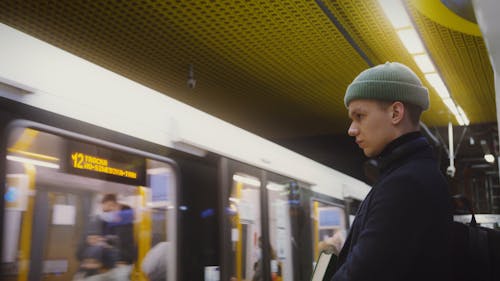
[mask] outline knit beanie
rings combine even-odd
[[[429,96],[427,88],[424,86],[418,77],[411,69],[404,65],[396,62],[387,62],[384,64],[378,65],[361,72],[348,87],[344,99],[346,108],[352,100],[359,99],[375,99],[387,101],[400,101],[416,105],[427,111],[429,107]]]

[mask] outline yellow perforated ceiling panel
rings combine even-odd
[[[409,7],[412,16],[419,29],[421,36],[424,41],[451,94],[456,101],[464,110],[472,123],[496,122],[496,116],[495,97],[493,71],[489,59],[486,47],[482,37],[471,35],[450,29],[431,20],[422,14],[416,9],[411,1]]]
[[[0,22],[5,23],[111,70],[239,126],[267,137],[290,137],[345,132],[348,124],[343,98],[346,87],[358,73],[367,68],[367,64],[334,25],[314,0],[274,0],[120,1],[48,0],[12,1],[0,1]],[[325,4],[374,64],[390,61],[400,61],[417,69],[374,0],[340,1],[323,0]],[[446,109],[432,92],[432,107],[423,119],[429,126],[446,124],[448,120]],[[195,89],[187,88],[186,83],[190,63],[194,66],[194,75],[197,82]],[[468,91],[475,83],[471,81],[465,86],[456,86],[468,90],[452,95],[459,101],[473,94]],[[443,73],[456,66],[448,60],[454,57],[444,57],[437,62]],[[472,72],[477,69],[479,62],[455,77],[467,81],[462,75],[473,77]],[[478,119],[469,115],[472,122],[491,120],[492,103],[484,116]],[[463,106],[466,111],[475,112],[480,109],[473,102]],[[475,42],[480,59],[485,55],[478,38]],[[490,91],[493,84],[481,86]],[[138,106],[138,113],[145,109]],[[427,40],[436,40],[433,36]]]
[[[436,65],[456,102],[464,109],[472,123],[492,122],[496,121],[493,85],[493,76],[483,38],[453,31],[427,19],[416,10],[409,1],[405,1],[411,12],[410,16],[415,20],[416,25]],[[385,16],[377,1],[325,1],[342,24],[363,48],[370,51],[370,55],[377,64],[387,61],[399,61],[409,66],[415,71],[430,90],[431,109],[423,114],[423,121],[430,126],[445,126],[450,119],[456,125],[455,120],[432,87],[427,83],[423,74],[400,41],[392,26]]]

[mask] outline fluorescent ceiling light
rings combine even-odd
[[[404,27],[411,26],[410,20],[401,0],[380,0],[378,1],[386,16],[389,20],[395,29],[398,29]]]
[[[494,163],[495,159],[495,157],[491,154],[486,154],[485,153],[484,158],[488,163]]]
[[[425,77],[431,86],[435,89],[438,94],[443,100],[445,99],[449,99],[450,95],[448,90],[441,78],[437,73],[427,73],[429,74],[425,74]]]
[[[467,116],[463,110],[459,105],[458,107],[458,111],[464,122],[464,124],[468,126],[470,123],[470,121]]]
[[[465,123],[463,119],[460,115],[455,115],[455,117],[459,125],[461,126],[465,125]]]
[[[398,30],[397,33],[400,39],[410,54],[415,54],[422,53],[426,52],[421,41],[418,35],[415,30],[416,29],[410,28],[406,29]]]
[[[10,155],[7,155],[6,158],[8,160],[24,163],[28,164],[32,164],[38,166],[46,167],[49,168],[58,169],[61,167],[57,164],[44,161],[38,160],[22,157]]]
[[[413,57],[417,65],[423,73],[435,72],[435,70],[434,66],[432,62],[427,54],[422,54],[413,56]]]
[[[458,109],[453,99],[450,98],[446,98],[442,100],[455,117],[460,126],[466,125],[466,122],[463,118],[459,113]],[[468,123],[468,118],[467,120],[467,125]]]
[[[458,115],[458,110],[454,102],[451,98],[446,98],[442,100],[448,108],[454,115]]]
[[[260,187],[260,182],[258,179],[251,177],[234,174],[233,176],[233,180],[239,182],[254,186],[259,187]]]
[[[413,57],[414,61],[425,76],[430,85],[432,86],[448,108],[453,114],[460,125],[469,125],[470,122],[465,113],[461,108],[457,109],[457,106],[451,96],[446,86],[436,70],[432,61],[425,49],[422,41],[415,29],[405,8],[402,0],[378,0],[378,2],[385,14],[393,26],[398,35],[400,40],[407,50]]]
[[[285,190],[285,185],[275,183],[271,182],[267,184],[266,188],[271,191],[280,191],[280,192],[284,190]]]

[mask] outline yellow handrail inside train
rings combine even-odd
[[[137,213],[138,219],[134,224],[134,236],[137,243],[138,251],[137,260],[134,266],[134,274],[132,274],[132,280],[143,281],[147,281],[148,279],[141,270],[141,265],[144,258],[147,253],[151,247],[152,237],[152,233],[151,210],[147,206],[147,201],[149,189],[140,185],[137,190],[138,195],[140,199],[139,210]]]
[[[26,281],[28,280],[30,256],[31,252],[31,237],[33,220],[34,202],[35,185],[36,175],[36,167],[32,164],[24,164],[25,173],[28,175],[29,180],[28,189],[27,208],[24,215],[21,232],[21,240],[19,254],[19,270],[18,281]]]
[[[55,162],[59,162],[59,158],[46,155],[37,153],[29,152],[24,150],[13,148],[8,148],[7,150],[8,152],[18,154],[29,157],[30,158],[34,158],[40,160]]]

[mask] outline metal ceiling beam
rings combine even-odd
[[[329,19],[341,33],[344,37],[349,43],[363,59],[368,65],[370,67],[374,66],[373,62],[370,60],[366,54],[359,46],[354,40],[344,27],[337,19],[324,3],[320,0],[315,0],[317,4],[322,10]]]

